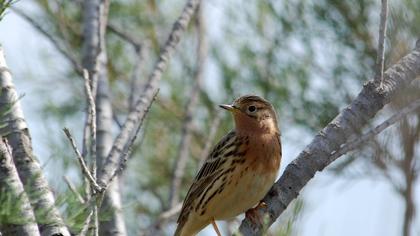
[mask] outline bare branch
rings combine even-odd
[[[384,67],[385,43],[386,33],[387,25],[386,27],[387,22],[388,8],[388,4],[387,0],[381,0],[381,4],[380,23],[379,32],[378,43],[378,47],[376,63],[376,71],[375,75],[374,80],[378,85],[382,83],[383,77]]]
[[[404,57],[396,64],[388,69],[384,75],[381,88],[379,89],[374,81],[370,81],[365,84],[362,90],[349,106],[339,113],[337,117],[326,126],[299,155],[296,159],[289,164],[283,174],[268,193],[263,200],[269,206],[257,212],[261,215],[268,214],[268,224],[271,225],[287,207],[292,200],[296,198],[301,190],[317,171],[321,171],[330,163],[331,153],[335,150],[339,149],[342,144],[346,143],[348,138],[356,135],[359,131],[385,104],[389,103],[396,93],[407,87],[416,77],[420,75],[420,41],[418,41],[414,50]],[[255,235],[261,235],[263,229],[261,225],[255,225],[249,219],[245,219],[240,226],[240,231],[244,236]]]
[[[142,126],[145,117],[142,117],[144,118],[140,120],[140,123],[134,135],[129,141],[129,142],[126,147],[126,148],[123,152],[122,160],[121,161],[118,168],[116,169],[115,170],[111,178],[111,182],[118,174],[120,174],[125,167],[129,156],[130,156],[133,145],[137,138],[137,136]],[[145,113],[147,114],[149,111],[153,102],[156,98],[157,94],[158,94],[159,90],[157,90],[153,97],[152,103],[148,104],[150,105],[145,108]],[[107,187],[106,185],[105,190]]]
[[[89,131],[91,138],[90,152],[91,162],[91,172],[94,179],[96,180],[97,165],[96,164],[96,107],[93,95],[92,88],[96,84],[96,80],[92,80],[92,86],[91,86],[89,78],[88,72],[89,71],[85,70],[83,71],[84,77],[84,84],[88,107],[88,116],[90,120],[86,123],[89,124],[90,131],[89,129]]]
[[[361,136],[354,139],[350,141],[345,144],[338,150],[333,152],[331,157],[329,159],[329,163],[326,164],[328,165],[339,157],[357,148],[374,137],[378,134],[404,117],[409,113],[415,110],[420,107],[420,99],[417,99],[404,108],[399,111],[382,123]]]
[[[143,54],[144,54],[143,50],[141,48],[137,48],[135,49],[136,55],[133,71],[131,76],[130,87],[130,92],[128,101],[129,111],[130,112],[134,110],[135,108],[137,96],[136,95],[141,89],[141,84],[139,80],[139,79],[141,72],[140,67],[141,69],[141,64],[143,60],[144,56]],[[119,125],[120,129],[123,125]]]
[[[97,92],[91,90],[97,87],[97,76],[89,76],[89,72],[85,69],[83,69],[83,74],[85,93],[86,98],[87,102],[87,108],[85,116],[85,122],[83,132],[83,137],[82,156],[86,162],[89,153],[90,153],[91,167],[92,176],[96,179],[96,170],[97,168],[96,159],[96,105],[94,99],[94,95]],[[85,190],[87,195],[89,199],[92,192],[89,188],[88,183]],[[90,182],[85,178],[84,178],[85,182]],[[92,79],[89,78],[92,77]]]
[[[132,44],[135,49],[140,51],[142,49],[143,45],[141,41],[133,36],[129,33],[123,30],[111,22],[108,22],[107,27],[110,31],[111,32],[118,36],[129,43]]]
[[[201,88],[203,71],[207,54],[207,48],[205,34],[205,29],[201,10],[202,6],[199,5],[196,12],[196,26],[198,43],[197,50],[197,67],[194,78],[193,86],[186,105],[186,112],[182,126],[181,139],[172,175],[169,196],[169,209],[176,205],[175,204],[179,202],[179,192],[181,185],[181,181],[184,174],[189,155],[189,149],[191,141],[193,125],[193,117],[198,103],[199,95]]]
[[[92,175],[83,158],[79,150],[78,149],[74,139],[71,134],[69,130],[66,128],[63,129],[63,130],[69,140],[70,143],[76,155],[78,161],[80,165],[82,172],[84,175],[89,181],[92,187],[98,192],[102,192],[103,189],[96,183],[95,179]]]
[[[85,200],[77,190],[73,183],[70,180],[67,176],[63,176],[63,178],[66,183],[68,187],[76,197],[79,201],[81,204],[85,204]]]
[[[12,11],[24,19],[29,23],[39,32],[46,37],[59,52],[70,62],[73,67],[73,68],[78,74],[82,74],[82,67],[79,63],[75,56],[64,46],[50,33],[45,29],[44,29],[42,25],[23,11],[15,7],[11,7]]]
[[[130,112],[119,134],[115,140],[111,150],[104,164],[99,177],[98,182],[102,186],[107,186],[111,179],[115,170],[119,166],[120,160],[123,155],[123,151],[127,149],[127,146],[134,134],[140,124],[140,122],[147,113],[145,107],[149,107],[158,88],[158,84],[162,75],[168,64],[169,58],[171,56],[179,42],[181,36],[185,30],[194,12],[200,1],[198,0],[188,0],[188,1],[182,12],[180,17],[176,21],[168,38],[155,65],[154,69],[148,80],[141,97],[138,99],[134,110]]]
[[[182,202],[176,204],[171,208],[161,213],[155,221],[155,222],[150,225],[147,229],[145,233],[141,234],[144,236],[148,236],[161,235],[162,233],[160,232],[163,225],[172,218],[176,216],[181,211],[182,207]]]
[[[98,169],[102,169],[102,164],[109,153],[113,140],[112,130],[113,116],[112,106],[110,101],[111,95],[109,84],[108,63],[108,59],[106,49],[106,33],[108,18],[109,4],[109,0],[92,0],[83,2],[83,39],[83,66],[88,70],[91,82],[97,80],[97,89],[91,85],[92,91],[96,106],[96,160],[92,159],[92,171],[95,172],[95,161]],[[105,195],[95,196],[96,201],[93,205],[93,224],[91,228],[94,235],[114,235],[123,236],[127,234],[125,226],[124,219],[121,209],[121,200],[118,180],[114,184],[107,186],[108,190]],[[97,224],[98,220],[97,212],[102,209],[107,211],[108,218],[101,218],[99,228]],[[98,208],[103,201],[103,208]]]

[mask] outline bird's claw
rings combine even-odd
[[[261,225],[263,224],[263,220],[261,216],[258,214],[258,210],[262,208],[267,208],[267,204],[265,202],[261,201],[257,206],[246,211],[245,214],[246,218],[250,219],[250,220],[253,224],[257,224]]]

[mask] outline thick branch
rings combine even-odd
[[[9,199],[0,203],[2,210],[2,219],[0,222],[0,232],[5,236],[21,235],[22,236],[40,236],[36,222],[35,224],[35,217],[33,211],[18,175],[17,171],[13,163],[12,156],[6,142],[5,144],[2,137],[0,137],[0,196],[4,199]]]
[[[1,87],[0,106],[5,108],[10,107],[10,111],[5,116],[6,126],[0,129],[0,133],[5,137],[12,148],[13,158],[21,180],[23,183],[26,193],[31,193],[28,196],[36,214],[36,218],[39,223],[39,227],[41,235],[61,235],[66,236],[70,235],[62,219],[58,210],[55,206],[55,202],[54,197],[43,174],[41,167],[32,152],[31,138],[18,99],[12,80],[11,74],[8,69],[5,60],[2,47],[0,47],[0,83]]]
[[[263,200],[268,204],[268,207],[259,211],[260,214],[268,213],[270,226],[275,221],[286,208],[292,200],[296,198],[301,190],[314,175],[318,171],[322,171],[331,161],[331,153],[337,150],[345,143],[349,137],[356,136],[363,126],[394,97],[394,95],[409,85],[416,77],[420,75],[420,41],[418,41],[414,50],[385,72],[381,89],[378,89],[374,82],[370,81],[365,84],[362,90],[349,106],[339,113],[337,117],[326,126],[299,155],[296,159],[289,164],[283,174]],[[262,235],[262,225],[253,225],[249,219],[245,219],[240,226],[240,232],[245,235]]]
[[[144,89],[141,97],[138,99],[134,110],[130,112],[122,128],[120,133],[115,140],[111,150],[104,164],[99,176],[98,183],[103,186],[107,186],[110,181],[115,170],[119,166],[120,160],[123,155],[123,151],[126,150],[131,138],[135,135],[135,131],[137,130],[141,120],[144,119],[147,110],[144,108],[148,107],[153,100],[153,97],[157,90],[160,79],[168,64],[169,58],[171,56],[179,42],[181,37],[187,26],[200,1],[198,0],[189,0],[183,10],[180,17],[177,20],[174,25],[167,41],[162,49],[161,53],[152,73],[149,78],[147,84]]]

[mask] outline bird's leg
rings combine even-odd
[[[257,206],[246,211],[245,214],[246,218],[249,218],[254,224],[258,224],[262,225],[263,223],[263,222],[261,218],[258,214],[258,210],[261,208],[266,208],[267,206],[266,202],[260,201]]]
[[[213,227],[216,232],[217,236],[222,236],[219,230],[214,218],[213,218],[211,222]]]

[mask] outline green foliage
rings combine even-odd
[[[17,2],[17,0],[0,0],[0,22],[3,19],[6,13],[7,8],[8,8]]]
[[[17,196],[13,194],[11,194],[9,189],[5,188],[0,188],[0,225],[20,225],[27,224],[26,220],[23,216],[22,218],[21,212],[22,206],[24,203],[25,198],[23,197],[24,195]]]

